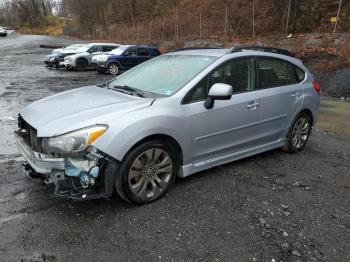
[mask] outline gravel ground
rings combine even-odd
[[[167,196],[152,204],[138,207],[127,205],[116,196],[109,200],[97,200],[85,202],[73,202],[53,197],[41,182],[22,175],[22,160],[15,148],[12,133],[16,126],[15,119],[20,108],[35,100],[57,92],[85,85],[102,82],[112,77],[90,71],[81,73],[45,69],[42,63],[43,56],[50,51],[38,48],[40,44],[54,44],[70,42],[65,39],[42,36],[24,36],[13,34],[0,40],[0,121],[1,125],[0,152],[0,261],[188,261],[350,261],[350,137],[336,136],[317,129],[303,153],[292,155],[276,150],[209,170],[185,179],[178,179]]]

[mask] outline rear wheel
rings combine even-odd
[[[108,67],[108,69],[109,73],[113,75],[117,75],[118,74],[120,70],[119,71],[119,66],[115,63],[111,63]]]
[[[81,59],[76,62],[76,67],[77,71],[85,71],[88,65],[86,61]]]
[[[138,204],[145,204],[157,200],[165,194],[175,178],[179,167],[179,163],[176,151],[170,144],[161,141],[155,140],[143,143],[131,151],[125,158],[121,164],[116,179],[116,188],[120,196],[129,202],[132,202]]]
[[[309,138],[311,130],[312,124],[311,118],[309,114],[308,114],[304,112],[300,114],[299,114],[296,118],[289,130],[287,136],[286,140],[286,144],[284,148],[287,151],[291,153],[296,153],[302,151],[306,144]]]

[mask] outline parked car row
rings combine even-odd
[[[95,69],[100,73],[108,73],[116,75],[122,70],[127,70],[141,63],[161,54],[157,47],[148,45],[124,45],[109,43],[93,43],[89,44],[75,44],[59,49],[54,49],[51,54],[45,57],[44,62],[48,67],[53,67],[58,68],[62,67],[68,70],[84,71],[88,69]]]

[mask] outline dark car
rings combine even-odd
[[[127,70],[132,68],[137,65],[161,54],[157,47],[148,45],[127,45],[123,46],[120,46],[107,54],[94,56],[92,59],[92,63],[95,67],[98,72],[103,73],[110,73],[116,75],[122,70]]]

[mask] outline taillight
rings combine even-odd
[[[319,83],[315,81],[313,81],[312,85],[313,83],[313,87],[318,94],[319,94],[321,90],[321,86],[320,83]]]

